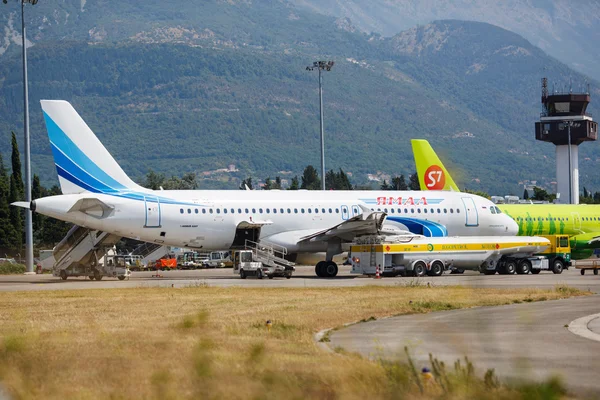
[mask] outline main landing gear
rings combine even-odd
[[[338,272],[338,267],[336,263],[332,261],[321,261],[316,264],[315,268],[315,272],[318,277],[329,278],[335,277]]]

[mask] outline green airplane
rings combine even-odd
[[[565,234],[570,236],[571,256],[574,260],[589,258],[593,253],[595,249],[600,248],[600,205],[536,204],[497,204],[498,209],[515,220],[519,226],[519,235],[527,236]],[[427,140],[420,140],[411,140],[421,190],[441,190],[460,191],[456,184]],[[489,210],[493,213],[499,210]]]

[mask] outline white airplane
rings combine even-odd
[[[141,187],[130,179],[71,105],[67,101],[41,100],[42,107],[61,188],[63,194],[14,204],[42,214],[92,229],[155,243],[206,250],[219,250],[244,246],[246,240],[266,242],[285,247],[290,254],[326,252],[325,260],[318,262],[314,271],[320,277],[334,277],[339,270],[332,256],[342,253],[342,243],[351,242],[357,235],[382,233],[397,234],[410,232],[427,236],[473,236],[516,235],[519,226],[509,217],[501,213],[490,200],[471,194],[458,192],[406,191],[277,191],[152,190]]]

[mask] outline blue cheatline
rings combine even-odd
[[[90,159],[79,148],[45,112],[44,114],[47,128],[57,172],[59,176],[80,187],[92,193],[110,194],[119,197],[143,201],[148,195],[162,204],[171,204],[202,207],[204,206],[199,204],[177,201],[171,198],[147,194],[142,192],[133,191],[111,177]],[[154,202],[155,200],[147,199],[147,201]]]
[[[391,221],[399,223],[407,227],[410,232],[415,234],[419,234],[428,237],[443,237],[448,236],[447,229],[442,225],[438,223],[432,221],[410,218],[402,217],[388,216],[385,221]]]

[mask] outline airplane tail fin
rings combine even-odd
[[[413,139],[411,141],[421,190],[437,190],[460,191],[458,187],[427,140]]]
[[[63,194],[73,194],[86,192],[99,193],[110,193],[143,189],[132,181],[126,174],[69,102],[60,100],[40,100],[61,188]]]

